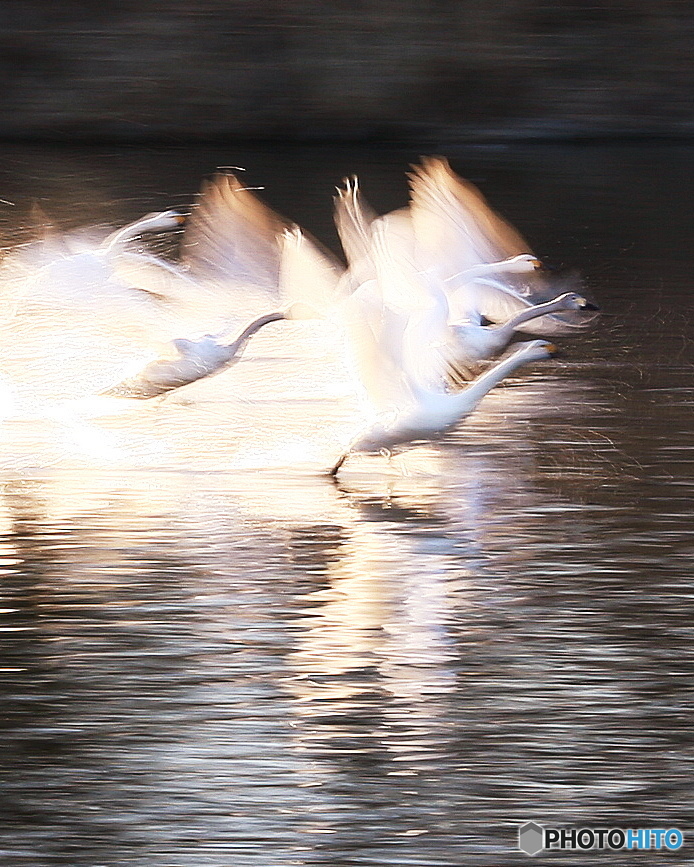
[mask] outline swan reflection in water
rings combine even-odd
[[[52,807],[78,785],[84,808],[119,802],[112,829],[137,827],[143,846],[160,846],[163,820],[170,846],[185,848],[194,830],[223,847],[247,840],[249,816],[263,841],[286,810],[303,844],[324,852],[326,834],[338,850],[348,851],[369,813],[369,839],[394,839],[414,860],[422,854],[417,834],[448,852],[489,816],[490,802],[503,791],[506,817],[523,809],[535,783],[532,760],[539,762],[552,798],[561,794],[576,749],[575,706],[566,703],[565,679],[590,676],[565,648],[583,642],[605,654],[624,654],[624,636],[603,618],[574,617],[587,576],[572,566],[572,550],[585,551],[597,528],[585,514],[577,521],[572,484],[555,493],[540,484],[535,465],[544,455],[543,436],[525,430],[528,405],[513,413],[514,388],[502,390],[464,433],[465,444],[415,448],[401,458],[410,464],[410,476],[370,473],[337,484],[314,475],[238,473],[52,473],[43,481],[5,492],[6,519],[15,545],[6,553],[32,574],[32,611],[18,614],[16,640],[15,665],[32,669],[21,677],[25,695],[51,698],[43,729],[21,716],[33,738],[68,738],[70,763],[25,751],[10,791],[19,799],[30,796],[53,819]],[[574,693],[585,709],[583,739],[599,737],[595,688],[618,709],[619,685],[595,681]],[[574,783],[582,804],[606,793],[601,780]],[[545,409],[534,407],[538,423],[556,402],[549,395]],[[77,837],[84,831],[68,818],[65,832]],[[541,750],[548,734],[555,748],[551,756]],[[493,423],[503,406],[506,424]],[[117,848],[111,832],[100,839]]]
[[[417,449],[418,472],[408,477],[364,478],[359,486],[337,485],[336,496],[344,511],[332,515],[342,519],[305,527],[294,524],[287,547],[301,581],[300,615],[294,623],[295,649],[286,662],[294,673],[284,684],[295,700],[297,742],[328,764],[338,764],[352,737],[359,752],[378,751],[378,775],[414,774],[428,766],[428,760],[445,748],[439,727],[449,711],[450,694],[457,690],[457,674],[460,664],[456,642],[485,580],[484,535],[480,499],[491,496],[478,482],[486,462],[477,457],[463,461],[471,476],[450,496],[440,487],[441,459],[432,449]]]

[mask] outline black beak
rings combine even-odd
[[[583,310],[594,311],[600,311],[600,307],[590,302],[586,302],[582,307],[581,309]]]

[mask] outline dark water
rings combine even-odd
[[[681,828],[686,846],[669,860],[690,864],[694,762],[692,733],[694,567],[692,410],[694,406],[691,256],[692,149],[680,147],[540,147],[472,149],[449,153],[456,169],[474,180],[551,264],[579,267],[605,314],[592,334],[562,342],[563,358],[527,372],[486,399],[479,411],[441,444],[411,452],[402,475],[376,458],[335,485],[313,472],[228,470],[216,444],[221,469],[179,461],[118,469],[4,462],[2,511],[2,821],[0,861],[3,865],[108,865],[284,867],[291,865],[511,865],[528,863],[517,847],[518,824]],[[243,164],[272,204],[332,243],[329,196],[344,174],[356,171],[379,211],[404,203],[404,170],[416,154],[380,150],[255,148],[73,151],[15,147],[2,152],[0,197],[16,203],[2,210],[5,242],[25,237],[35,200],[59,226],[126,220],[150,209],[189,203],[201,177],[220,165]],[[192,456],[213,448],[209,422],[189,406],[196,434],[187,445]],[[621,855],[564,855],[561,863],[598,864]],[[266,411],[261,407],[243,432],[251,443]],[[668,854],[643,852],[638,864],[661,864]],[[312,409],[311,428],[325,410]]]

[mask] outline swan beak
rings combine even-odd
[[[550,357],[556,357],[559,351],[557,345],[550,343],[545,344],[545,349]]]
[[[593,311],[598,311],[600,310],[599,306],[587,301],[584,298],[581,307],[582,310]]]
[[[184,225],[187,219],[186,215],[182,214],[178,214],[175,218],[175,222],[179,225]]]
[[[536,271],[537,270],[543,269],[543,263],[538,259],[534,259],[530,261]]]

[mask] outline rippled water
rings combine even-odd
[[[691,277],[691,149],[675,147],[533,147],[449,151],[455,168],[478,183],[550,263],[580,267],[605,314],[592,334],[562,342],[563,358],[529,369],[487,397],[477,413],[439,445],[412,450],[391,465],[383,458],[363,458],[335,484],[320,475],[335,446],[325,432],[344,424],[350,410],[327,392],[300,399],[301,373],[271,354],[271,336],[238,367],[182,400],[134,410],[126,418],[77,426],[9,421],[0,432],[2,483],[0,566],[2,573],[2,865],[284,866],[295,865],[508,865],[528,863],[516,844],[519,823],[690,829],[692,824],[692,685],[694,340]],[[404,169],[415,154],[384,150],[247,148],[130,150],[4,148],[0,179],[5,244],[25,239],[35,200],[62,227],[129,220],[150,209],[189,202],[201,177],[219,165],[244,164],[274,206],[333,243],[329,198],[343,174],[357,171],[373,205],[382,211],[404,203]],[[267,400],[243,390],[265,364]],[[563,857],[563,863],[604,863],[605,853]],[[639,853],[639,864],[661,864],[664,854]],[[293,375],[299,385],[293,398],[280,390]],[[101,451],[89,450],[96,429]]]

